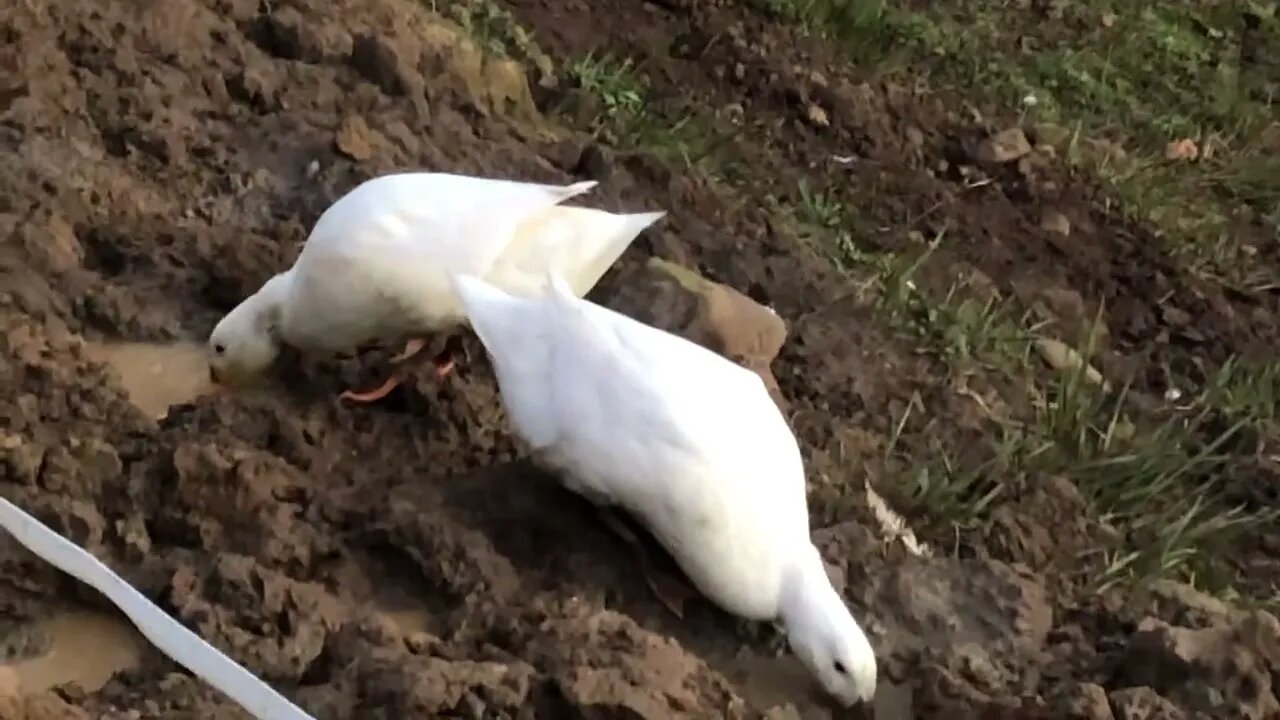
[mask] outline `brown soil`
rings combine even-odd
[[[738,106],[746,120],[722,133],[732,159],[716,181],[641,153],[615,153],[548,119],[576,102],[567,86],[531,90],[520,67],[484,58],[416,3],[403,0],[161,0],[71,3],[31,0],[0,9],[0,202],[3,412],[0,421],[0,492],[112,565],[145,594],[320,718],[513,717],[829,717],[773,631],[736,622],[703,602],[676,620],[651,597],[627,549],[584,503],[529,467],[507,431],[485,355],[466,337],[468,359],[442,384],[427,371],[374,407],[344,407],[336,395],[385,371],[386,351],[344,360],[282,362],[279,381],[257,393],[200,396],[157,417],[154,392],[195,393],[191,382],[164,385],[132,365],[114,372],[106,341],[200,343],[220,316],[291,259],[320,211],[362,179],[394,169],[425,168],[562,182],[591,175],[604,181],[590,200],[615,209],[667,209],[671,215],[633,247],[592,297],[622,307],[649,254],[684,263],[773,307],[791,327],[773,371],[809,464],[816,536],[877,648],[883,667],[877,718],[1034,717],[1149,718],[1274,716],[1280,630],[1272,616],[1234,611],[1172,584],[1139,601],[1077,593],[1059,559],[1089,549],[1090,523],[1070,482],[1044,483],[1008,507],[991,542],[926,559],[879,538],[860,489],[908,402],[918,394],[935,423],[908,429],[918,441],[941,428],[957,448],[984,432],[983,420],[938,361],[918,353],[878,322],[827,262],[778,234],[763,198],[794,195],[800,177],[831,188],[891,233],[865,233],[867,246],[889,247],[908,230],[948,236],[926,279],[964,268],[1018,299],[1077,297],[1068,325],[1103,302],[1110,338],[1107,373],[1134,373],[1143,391],[1199,381],[1229,354],[1276,347],[1277,296],[1249,296],[1182,275],[1148,231],[1107,213],[1093,188],[1050,160],[984,163],[980,141],[996,128],[961,112],[959,102],[861,78],[822,47],[745,11],[707,0],[511,1],[510,9],[555,59],[604,50],[633,57],[652,80],[653,112],[677,117],[683,105]],[[229,701],[149,648],[100,688],[0,689],[0,718],[240,717]],[[103,600],[0,538],[0,615],[20,624],[48,617],[53,607],[107,609]],[[1069,239],[1041,226],[1048,209],[1069,220]],[[994,182],[967,190],[960,166],[977,168]],[[42,652],[17,640],[2,644],[15,659]],[[130,403],[127,382],[153,394]]]

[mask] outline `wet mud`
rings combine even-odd
[[[702,175],[641,154],[604,155],[586,135],[552,118],[565,99],[510,61],[491,58],[418,2],[187,0],[67,3],[33,0],[0,8],[0,346],[0,492],[102,559],[163,608],[319,718],[834,718],[771,627],[738,622],[703,601],[676,619],[651,596],[628,549],[585,503],[530,466],[505,424],[491,371],[477,341],[464,335],[465,356],[444,382],[425,369],[374,406],[345,406],[337,393],[379,380],[395,347],[329,359],[286,357],[264,387],[238,394],[211,392],[198,348],[221,315],[292,259],[321,210],[361,180],[392,169],[423,168],[557,182],[607,175],[590,201],[613,210],[668,209],[669,216],[639,239],[591,297],[709,345],[765,374],[800,437],[809,469],[816,541],[882,660],[875,718],[1036,717],[1145,718],[1272,717],[1280,631],[1273,616],[1227,608],[1176,585],[1141,601],[1078,594],[1051,569],[1056,544],[1087,546],[1079,494],[1051,484],[1039,489],[1010,548],[918,557],[880,533],[859,493],[906,403],[921,394],[960,441],[979,430],[971,408],[933,388],[939,369],[880,326],[823,259],[778,237],[762,201],[840,153],[858,152],[875,174],[849,180],[882,196],[885,217],[919,217],[922,232],[950,223],[949,260],[969,262],[1010,294],[1053,285],[1109,307],[1115,365],[1147,370],[1156,344],[1175,354],[1174,372],[1203,376],[1194,357],[1275,344],[1273,306],[1246,302],[1177,275],[1142,233],[1098,209],[1090,188],[1053,164],[994,173],[1019,194],[955,193],[953,180],[921,171],[937,148],[982,134],[939,102],[851,81],[819,50],[730,5],[706,2],[509,3],[552,55],[568,57],[611,46],[645,58],[657,85],[712,103],[745,101],[749,114],[776,122],[775,144],[741,148],[739,174],[759,179],[729,198]],[[8,640],[0,664],[0,718],[243,717],[228,700],[128,633],[101,598],[0,537],[0,613]],[[696,300],[645,263],[654,255],[736,289]],[[1069,256],[1037,223],[1039,205],[1053,204],[1077,226]],[[68,631],[105,651],[52,672]],[[816,102],[834,118],[822,133],[796,119]],[[1149,303],[1153,294],[1179,302],[1179,331]]]

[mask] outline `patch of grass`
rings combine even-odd
[[[1008,467],[1005,450],[1012,451],[1015,445],[1001,443],[990,459],[975,466],[969,466],[956,460],[938,438],[931,436],[929,457],[935,459],[923,464],[906,459],[906,469],[900,473],[890,473],[910,510],[924,511],[933,524],[949,525],[959,529],[972,529],[982,524],[993,505],[1006,494],[1008,486],[1002,481],[1004,468]],[[885,451],[884,467],[890,467],[904,429],[914,412],[926,412],[919,396],[913,396],[896,424]]]
[[[574,62],[569,69],[569,74],[581,88],[597,96],[602,101],[604,120],[621,124],[634,123],[644,115],[647,91],[644,79],[632,71],[632,64],[629,58],[620,61],[608,55],[600,56],[589,55]]]
[[[1092,508],[1091,516],[1113,531],[1099,574],[1088,583],[1095,590],[1161,578],[1177,578],[1219,593],[1236,585],[1230,550],[1232,541],[1280,520],[1280,509],[1228,507],[1218,500],[1223,482],[1242,459],[1234,454],[1243,429],[1256,419],[1275,417],[1280,367],[1248,370],[1229,363],[1212,390],[1157,419],[1128,402],[1127,389],[1110,390],[1089,378],[1095,334],[1076,350],[1077,364],[1054,372],[1042,386],[1028,370],[1038,328],[1026,326],[1028,317],[994,301],[978,303],[954,289],[935,299],[918,290],[910,278],[920,261],[879,277],[886,287],[880,302],[897,327],[912,329],[919,344],[960,372],[975,363],[1027,382],[1034,396],[1032,417],[1018,420],[991,415],[991,440],[978,461],[958,462],[940,442],[930,440],[928,452],[895,458],[903,471],[889,473],[907,502],[929,521],[968,530],[982,528],[994,506],[1032,478],[1056,475],[1072,478]],[[886,469],[910,414],[923,408],[917,401],[898,422],[886,458]],[[1232,419],[1224,426],[1220,406],[1230,407]]]
[[[1223,365],[1215,376],[1207,391],[1207,401],[1222,409],[1231,417],[1246,419],[1274,426],[1280,418],[1280,362],[1272,361],[1253,364],[1242,361],[1238,358],[1231,358]]]
[[[533,35],[520,24],[507,10],[488,0],[469,1],[453,0],[420,0],[434,13],[447,17],[452,20],[485,51],[493,55],[524,61],[545,62],[546,56],[539,47]]]
[[[590,129],[596,137],[621,148],[650,150],[670,161],[683,163],[687,166],[701,165],[725,140],[725,134],[713,132],[709,123],[690,114],[674,122],[655,117],[648,110],[649,97],[646,79],[627,58],[619,59],[609,55],[589,55],[573,62],[563,69],[568,79],[599,102],[600,107]],[[541,49],[532,33],[525,29],[510,12],[490,0],[463,2],[459,0],[421,0],[434,12],[449,17],[483,49],[493,55],[515,59],[536,68],[543,77],[555,75],[555,64]]]
[[[1235,579],[1229,565],[1231,540],[1274,523],[1280,516],[1280,509],[1248,510],[1244,507],[1225,507],[1216,499],[1237,458],[1227,451],[1246,423],[1243,419],[1223,428],[1213,407],[1201,404],[1173,410],[1164,421],[1151,422],[1151,418],[1132,418],[1125,389],[1112,393],[1085,379],[1094,340],[1092,335],[1080,353],[1085,362],[1080,368],[1060,374],[1043,399],[1033,431],[1047,441],[1032,457],[1036,471],[1071,476],[1099,514],[1100,521],[1121,533],[1125,541],[1108,553],[1105,570],[1093,583],[1100,590],[1123,581],[1173,577],[1216,591],[1229,587]]]
[[[807,180],[802,179],[799,184],[800,204],[798,211],[801,221],[814,227],[829,229],[836,228],[842,224],[846,210],[841,202],[831,194],[820,191],[815,191]]]
[[[882,73],[928,74],[934,84],[975,102],[1011,110],[1041,134],[1071,140],[1057,147],[1068,160],[1098,175],[1113,191],[1125,212],[1158,228],[1194,270],[1231,277],[1253,250],[1239,244],[1240,227],[1256,222],[1280,233],[1280,153],[1274,148],[1280,133],[1280,104],[1275,79],[1257,78],[1276,71],[1241,64],[1246,4],[1126,4],[1095,0],[1063,7],[1063,18],[1044,17],[1035,10],[1011,8],[1006,4],[936,3],[920,13],[872,0],[742,0],[753,6],[835,40],[858,65]],[[1252,31],[1261,47],[1280,47],[1280,20],[1271,8],[1252,2],[1259,29]],[[1166,145],[1183,139],[1194,141],[1198,154],[1194,161],[1166,160]]]
[[[733,135],[718,129],[713,117],[705,117],[693,112],[684,113],[674,120],[667,113],[657,114],[651,112],[651,98],[646,77],[636,69],[629,58],[620,59],[607,55],[589,55],[578,59],[569,66],[568,75],[577,86],[600,104],[590,127],[594,136],[613,146],[626,150],[643,150],[651,152],[667,161],[688,167],[699,166],[709,174],[715,174],[713,168],[717,163],[708,161]]]
[[[883,0],[742,0],[745,4],[773,18],[796,25],[808,34],[823,37],[840,45],[854,60],[884,62],[889,58],[902,58],[899,48],[907,41],[931,41],[938,30],[921,15],[902,11]]]
[[[1098,1],[1067,7],[1065,20],[1046,20],[1004,5],[936,3],[923,12],[853,0],[741,0],[841,45],[853,61],[884,74],[928,75],[932,83],[987,107],[1003,107],[1073,165],[1095,174],[1109,187],[1123,212],[1155,228],[1193,270],[1221,274],[1259,264],[1241,262],[1251,251],[1238,243],[1240,225],[1259,221],[1280,229],[1280,153],[1264,151],[1267,133],[1280,131],[1275,98],[1241,81],[1236,7],[1111,5]],[[822,191],[805,185],[792,203],[773,201],[781,224],[847,275],[857,291],[874,289],[884,318],[957,373],[993,369],[1028,384],[1035,401],[1029,418],[993,418],[992,441],[978,457],[963,461],[939,441],[913,448],[913,457],[893,455],[908,416],[923,406],[914,402],[897,426],[885,464],[905,500],[932,521],[967,529],[980,528],[995,505],[1036,476],[1057,475],[1073,478],[1097,516],[1114,534],[1090,584],[1097,589],[1167,576],[1185,580],[1217,592],[1229,592],[1237,579],[1230,561],[1232,541],[1277,521],[1280,511],[1223,504],[1221,482],[1250,460],[1240,454],[1246,427],[1273,437],[1280,365],[1246,368],[1230,362],[1207,392],[1156,411],[1086,377],[1093,348],[1078,348],[1079,366],[1056,371],[1046,385],[1030,372],[1037,331],[1028,316],[959,282],[939,295],[922,292],[913,278],[937,245],[920,239],[904,254],[867,253],[860,250],[857,209],[846,207]],[[1165,159],[1168,142],[1192,140],[1199,154],[1192,162]],[[1272,25],[1271,46],[1280,48],[1280,33]],[[1252,287],[1269,280],[1249,277]]]
[[[1022,375],[1030,356],[1033,333],[1026,329],[1028,313],[1015,313],[1010,305],[995,297],[982,299],[970,293],[969,278],[961,278],[953,283],[940,298],[928,298],[909,285],[903,287],[910,292],[910,297],[896,312],[906,311],[918,336],[926,347],[933,347],[940,358],[950,366],[960,368],[975,364],[1003,372],[1009,376]]]
[[[918,346],[960,371],[976,366],[1000,372],[1010,377],[1021,377],[1029,359],[1036,326],[1030,324],[1031,311],[1016,312],[1011,304],[974,287],[972,277],[957,278],[941,296],[932,296],[921,289],[913,278],[944,240],[942,232],[929,243],[918,237],[912,249],[897,253],[871,253],[860,251],[851,232],[838,227],[843,214],[832,220],[825,209],[830,204],[808,199],[824,197],[807,191],[802,188],[801,216],[811,218],[811,227],[835,229],[817,233],[825,240],[819,246],[838,268],[842,268],[851,279],[877,288],[877,307],[891,326],[910,335]]]
[[[1019,311],[1009,302],[982,295],[962,277],[941,294],[928,293],[914,279],[945,239],[941,234],[929,242],[920,237],[901,253],[867,253],[857,249],[854,212],[829,194],[805,184],[793,203],[772,199],[777,224],[842,270],[853,284],[874,293],[882,318],[958,375],[995,373],[1026,386],[1033,398],[1030,416],[1017,419],[988,414],[992,421],[988,445],[973,457],[960,458],[942,440],[916,425],[927,447],[902,450],[898,443],[910,419],[924,415],[923,403],[916,397],[896,425],[883,463],[901,501],[938,534],[947,529],[982,530],[996,507],[1038,477],[1057,475],[1073,479],[1091,507],[1091,515],[1113,532],[1088,584],[1094,590],[1164,578],[1180,579],[1219,593],[1237,584],[1230,561],[1232,541],[1280,520],[1280,510],[1225,506],[1219,500],[1222,481],[1242,459],[1234,454],[1246,423],[1275,416],[1280,389],[1280,364],[1252,367],[1229,362],[1203,396],[1185,399],[1160,417],[1129,401],[1127,389],[1114,390],[1090,377],[1096,332],[1073,352],[1072,362],[1049,363],[1047,381],[1039,382],[1033,365],[1049,361],[1035,350],[1043,326],[1032,321],[1033,311]]]

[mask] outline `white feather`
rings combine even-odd
[[[278,354],[281,341],[304,351],[341,352],[372,341],[398,341],[466,323],[466,316],[448,280],[450,272],[490,278],[495,284],[519,295],[541,291],[543,274],[554,265],[581,295],[589,291],[638,234],[665,213],[616,214],[559,204],[592,188],[594,181],[558,186],[440,173],[401,173],[382,176],[362,183],[330,206],[318,219],[293,267],[277,275],[223,319],[210,338],[216,369],[249,375],[260,371]]]
[[[703,594],[728,611],[750,619],[782,619],[799,654],[810,664],[835,656],[852,674],[844,680],[819,677],[844,700],[869,697],[875,686],[875,658],[868,642],[829,580],[809,534],[803,462],[795,437],[758,375],[698,345],[577,297],[568,281],[552,276],[550,293],[518,298],[476,277],[456,276],[454,286],[493,362],[505,405],[514,427],[542,462],[561,472],[564,485],[598,503],[622,506],[646,524]]]

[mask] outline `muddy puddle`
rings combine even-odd
[[[790,653],[775,657],[763,656],[744,651],[735,656],[727,657],[714,654],[707,658],[709,664],[731,681],[744,699],[754,707],[765,708],[785,708],[790,705],[796,712],[788,717],[806,720],[823,720],[847,717],[838,711],[833,711],[808,673]],[[860,717],[872,717],[876,720],[910,720],[914,718],[910,688],[891,684],[881,678],[870,714]]]
[[[39,692],[68,683],[75,683],[89,693],[98,690],[117,672],[139,666],[146,642],[132,625],[122,618],[105,612],[79,609],[66,611],[14,630],[1,640],[6,655],[17,656],[0,664],[0,696]]]
[[[190,402],[214,390],[203,345],[191,342],[155,343],[114,341],[101,343],[86,343],[86,353],[94,360],[111,366],[116,370],[131,401],[144,412],[157,419],[165,418],[170,407]]]

